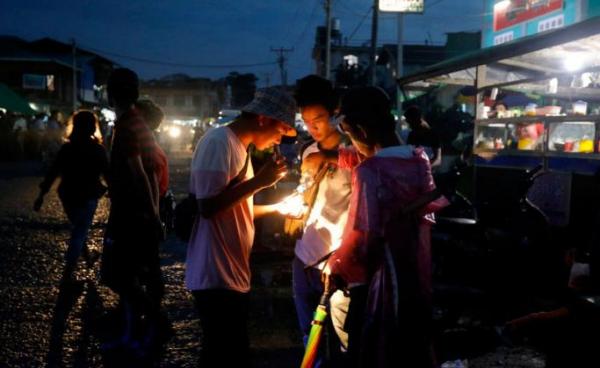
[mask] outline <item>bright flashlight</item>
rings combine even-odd
[[[180,128],[176,126],[172,126],[171,128],[170,126],[168,133],[171,138],[178,138],[181,134],[181,130]]]

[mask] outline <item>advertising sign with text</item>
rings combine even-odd
[[[555,11],[563,9],[564,0],[500,0],[495,3],[494,8],[494,31],[499,31],[520,23],[526,22],[533,19]]]

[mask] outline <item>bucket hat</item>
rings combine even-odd
[[[288,136],[295,136],[296,132],[294,128],[296,109],[296,104],[293,98],[286,92],[280,88],[276,87],[268,87],[266,88],[258,89],[255,94],[254,99],[247,105],[241,109],[242,111],[265,116],[279,121],[285,124],[287,128],[284,134]]]

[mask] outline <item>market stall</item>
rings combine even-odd
[[[549,172],[568,174],[565,180],[570,180],[572,174],[591,176],[600,170],[600,16],[566,27],[530,36],[497,46],[483,49],[425,68],[420,73],[399,78],[398,82],[407,97],[435,92],[438,101],[447,105],[456,101],[455,93],[468,87],[476,91],[470,106],[466,108],[475,115],[472,136],[472,149],[476,156],[476,167],[512,170],[531,168],[540,164]],[[571,183],[563,185],[570,192]]]

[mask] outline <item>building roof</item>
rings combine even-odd
[[[72,67],[72,46],[68,44],[49,38],[43,38],[35,41],[29,42],[18,37],[7,35],[0,35],[0,60],[39,62],[48,62],[55,63],[70,68]],[[92,61],[112,65],[116,63],[99,55],[77,47],[77,59],[78,69],[82,64]]]
[[[168,75],[158,79],[154,79],[142,82],[141,87],[144,88],[168,88],[191,89],[196,89],[200,86],[209,86],[213,83],[210,79],[206,78],[191,77],[185,74],[174,74]]]
[[[408,44],[403,46],[403,63],[406,64],[428,64],[427,65],[436,63],[445,59],[445,46],[423,45],[414,45]],[[395,44],[385,44],[382,48],[393,54],[392,55],[395,59],[398,46]]]
[[[451,73],[481,65],[485,65],[505,59],[511,58],[556,46],[595,35],[600,34],[600,17],[595,17],[584,21],[562,28],[535,35],[529,36],[496,46],[468,52],[463,55],[451,58],[447,60],[427,67],[416,73],[399,78],[397,81],[399,85],[405,85],[410,83]]]
[[[0,82],[0,107],[7,110],[12,112],[16,112],[24,114],[35,114],[35,112],[29,105],[28,101],[19,95],[4,84]]]

